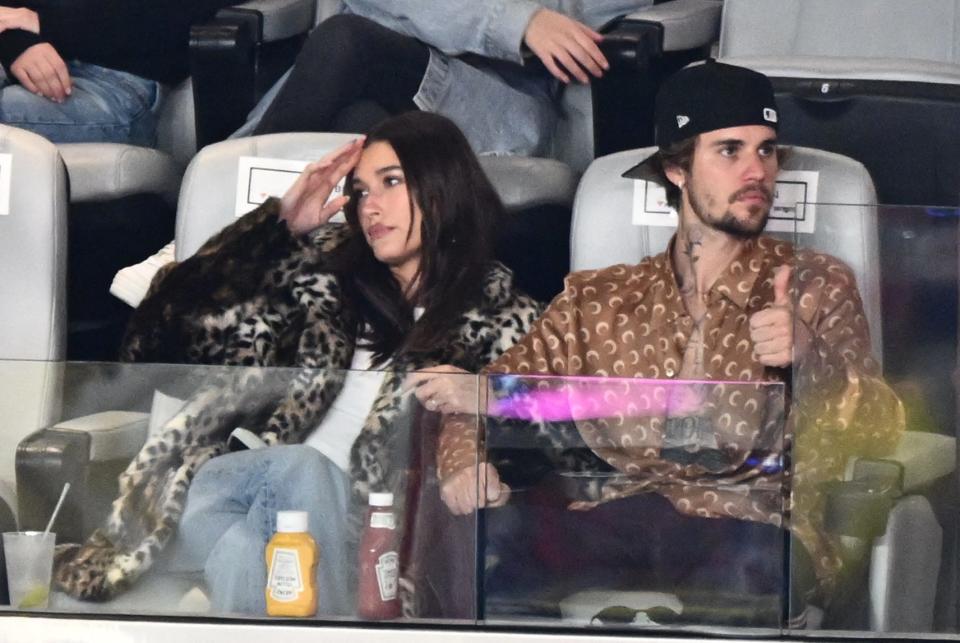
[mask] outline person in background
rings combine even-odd
[[[232,0],[166,0],[151,2],[112,0],[21,0],[0,5],[0,62],[6,75],[0,84],[0,123],[30,130],[56,143],[109,142],[153,146],[155,142],[155,110],[164,86],[172,86],[188,76],[189,26],[212,18],[218,9],[236,3]]]
[[[558,112],[558,84],[585,83],[604,74],[609,65],[599,47],[602,37],[596,30],[610,20],[651,4],[653,0],[455,0],[439,3],[403,0],[386,3],[373,0],[344,0],[343,13],[327,19],[311,33],[289,77],[256,126],[253,133],[296,131],[362,131],[388,114],[417,109],[443,114],[459,125],[476,153],[508,153],[546,157]],[[535,57],[542,65],[529,64]]]

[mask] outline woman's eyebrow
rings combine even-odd
[[[380,175],[390,172],[398,170],[402,170],[401,165],[391,165],[380,168],[375,171],[375,174]]]

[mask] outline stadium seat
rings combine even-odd
[[[943,533],[929,502],[920,492],[955,471],[955,441],[954,436],[908,430],[890,459],[904,466],[903,494],[888,517],[885,533],[872,541],[870,627],[874,631],[931,632]],[[875,190],[869,174],[861,163],[837,154],[797,146],[789,150],[784,170],[812,170],[819,173],[815,231],[811,234],[788,232],[771,234],[837,256],[850,266],[856,276],[870,327],[874,353],[884,363],[880,286],[878,225]],[[632,224],[635,182],[620,175],[654,150],[650,148],[622,152],[597,159],[584,174],[576,197],[571,234],[571,268],[578,271],[620,263],[636,263],[639,258],[664,251],[675,228]]]
[[[224,138],[242,122],[248,110],[291,61],[314,21],[315,0],[254,0],[220,11],[210,23],[194,25],[191,31],[191,77],[174,88],[165,88],[158,114],[157,148],[112,144],[67,144],[59,146],[70,176],[70,269],[68,290],[70,317],[68,352],[71,359],[108,361],[114,359],[130,309],[107,292],[112,278],[118,269],[138,262],[157,251],[173,237],[176,201],[183,170],[199,146]]]
[[[59,407],[66,333],[65,276],[67,185],[66,172],[56,147],[40,136],[0,124],[0,154],[10,156],[1,160],[4,170],[0,172],[0,191],[6,191],[10,202],[0,210],[0,299],[4,312],[0,318],[0,436],[4,444],[13,445],[27,435],[59,419]],[[14,494],[14,449],[3,449],[0,461],[0,529],[14,529],[12,509],[16,506]]]

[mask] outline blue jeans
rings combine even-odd
[[[32,93],[0,73],[0,123],[28,130],[43,136],[56,143],[99,142],[127,143],[144,146],[154,146],[156,137],[156,109],[161,88],[157,82],[128,73],[72,60],[66,64],[73,83],[72,94],[61,104]]]
[[[265,546],[275,531],[277,510],[306,510],[309,514],[309,530],[319,547],[317,574],[319,615],[352,615],[354,602],[350,555],[354,550],[347,542],[348,475],[311,446],[290,445],[226,454],[203,465],[190,486],[184,514],[164,567],[171,572],[202,572],[211,596],[214,611],[264,615],[266,575]]]

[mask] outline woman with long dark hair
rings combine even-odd
[[[178,361],[250,366],[297,366],[301,370],[246,368],[206,386],[146,445],[121,478],[121,495],[105,528],[58,562],[57,579],[74,596],[104,600],[123,590],[148,568],[175,533],[174,546],[163,553],[166,570],[203,572],[215,610],[264,614],[264,547],[274,530],[277,510],[307,509],[310,529],[322,550],[318,574],[322,612],[350,614],[348,545],[357,533],[347,527],[350,499],[363,504],[369,492],[403,489],[403,428],[418,397],[429,411],[454,409],[469,402],[469,385],[460,399],[448,386],[439,397],[434,380],[437,373],[476,372],[523,336],[540,309],[532,299],[512,289],[510,271],[491,259],[492,226],[504,210],[461,132],[445,117],[415,111],[386,121],[365,139],[356,141],[308,167],[283,198],[270,200],[208,241],[194,256],[161,272],[134,317],[126,341],[126,358],[138,361]],[[227,454],[227,437],[239,425],[259,435],[266,448]],[[346,211],[347,226],[327,222],[342,207]],[[336,184],[346,176],[345,196],[329,199]]]

